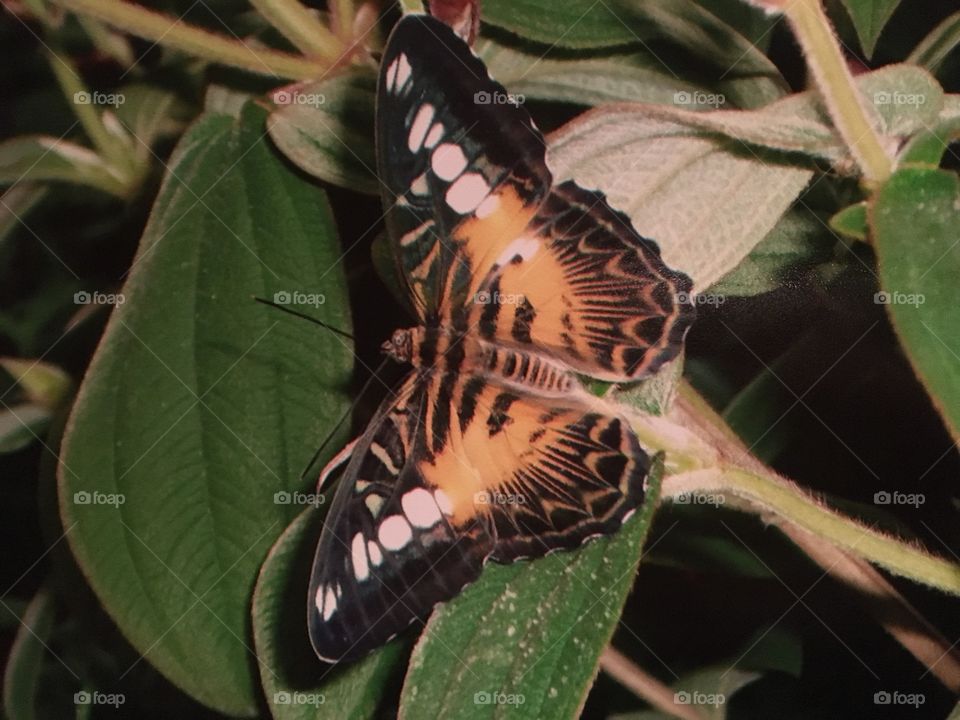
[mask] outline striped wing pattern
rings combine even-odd
[[[490,79],[480,59],[444,24],[427,16],[407,16],[395,27],[381,61],[377,115],[377,153],[390,238],[422,326],[403,332],[390,353],[416,367],[395,395],[383,403],[364,433],[323,470],[320,483],[339,472],[339,482],[318,546],[310,584],[308,625],[316,655],[328,662],[350,661],[374,650],[478,578],[486,561],[504,562],[537,557],[615,532],[641,504],[650,461],[624,417],[583,389],[577,373],[615,381],[643,378],[679,354],[694,308],[682,297],[691,290],[690,279],[664,265],[656,244],[638,234],[627,217],[611,209],[603,196],[568,182],[553,186],[542,138],[526,111],[506,101],[504,88]]]

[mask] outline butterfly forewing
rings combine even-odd
[[[492,80],[483,64],[447,25],[429,16],[414,15],[404,18],[394,30],[381,61],[376,130],[378,165],[389,233],[418,311],[423,319],[440,307],[445,295],[467,292],[465,287],[452,287],[454,277],[468,278],[471,274],[469,259],[480,257],[509,242],[526,226],[550,189],[552,180],[546,165],[544,140],[526,111],[516,105],[501,85]]]

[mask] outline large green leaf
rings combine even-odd
[[[345,407],[352,351],[340,338],[252,301],[253,294],[309,305],[302,309],[347,330],[349,322],[345,282],[332,217],[324,193],[290,168],[264,137],[265,111],[250,104],[237,117],[208,112],[186,133],[174,155],[122,295],[81,388],[65,436],[60,475],[60,510],[73,552],[101,602],[136,649],[177,685],[202,702],[232,715],[255,713],[258,683],[249,625],[249,604],[257,571],[269,547],[300,509],[276,492],[297,489],[299,472]]]
[[[486,567],[482,580],[433,613],[415,649],[401,697],[401,717],[421,719],[434,718],[577,718],[596,672],[599,656],[613,634],[633,580],[659,493],[662,463],[656,462],[650,477],[647,498],[641,511],[616,536],[597,540],[576,553],[560,553],[527,563]]]
[[[960,226],[960,183],[954,173],[934,169],[906,168],[895,173],[878,195],[869,213],[878,259],[882,292],[875,300],[885,303],[894,327],[913,366],[955,438],[960,438],[960,307],[957,302],[960,273],[960,242],[957,237]]]
[[[302,513],[276,542],[263,566],[254,595],[253,608],[254,637],[259,658],[264,692],[274,718],[284,720],[332,718],[346,720],[374,717],[379,703],[408,648],[402,641],[393,642],[364,659],[342,668],[333,668],[320,662],[309,645],[306,622],[308,581],[315,550],[322,526],[323,513],[311,508]]]

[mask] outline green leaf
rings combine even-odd
[[[878,194],[870,211],[870,221],[878,259],[882,292],[875,299],[884,303],[907,356],[955,438],[960,438],[960,310],[957,303],[957,280],[960,276],[960,245],[957,241],[957,229],[960,225],[960,183],[954,173],[938,170],[906,168],[896,172]]]
[[[174,683],[201,702],[230,715],[254,715],[259,687],[250,637],[249,604],[257,572],[269,547],[299,510],[275,492],[298,489],[300,471],[346,407],[345,389],[351,373],[351,349],[341,338],[254,302],[251,296],[286,297],[293,303],[313,303],[308,311],[329,324],[350,330],[346,285],[333,220],[324,193],[297,173],[273,150],[263,132],[266,111],[250,103],[238,117],[208,112],[186,133],[174,153],[123,293],[126,301],[115,310],[78,395],[66,432],[60,470],[60,510],[73,552],[99,599],[132,645]]]
[[[575,178],[582,186],[603,189],[614,207],[627,213],[641,234],[656,239],[668,264],[690,274],[697,288],[707,288],[735,267],[770,232],[813,176],[812,170],[773,160],[767,153],[703,133],[667,117],[675,110],[657,106],[615,106],[590,111],[551,136],[551,157],[556,179]],[[683,111],[686,120],[715,114]],[[760,115],[760,111],[741,111],[724,115]]]
[[[32,720],[36,717],[35,700],[41,684],[41,677],[46,649],[54,623],[55,606],[52,596],[43,588],[33,597],[23,617],[7,659],[3,680],[3,709],[8,720]],[[7,609],[3,607],[2,612],[7,613]]]
[[[613,633],[632,583],[659,493],[663,459],[658,457],[650,476],[647,498],[638,514],[616,536],[600,539],[573,553],[558,553],[538,560],[505,566],[488,565],[481,580],[432,614],[413,654],[401,697],[401,717],[422,719],[433,718],[577,718],[596,673],[599,657]]]
[[[57,408],[71,388],[71,381],[69,376],[61,369],[49,363],[19,358],[0,357],[0,367],[9,374],[30,401],[51,409]]]
[[[956,12],[946,18],[923,39],[911,53],[907,59],[909,63],[920,65],[932,73],[936,73],[946,58],[960,43],[960,12]]]
[[[583,49],[631,45],[645,46],[652,38],[662,39],[717,68],[721,91],[729,95],[734,105],[751,107],[765,104],[781,96],[787,88],[775,65],[753,44],[732,27],[692,0],[662,0],[593,2],[589,0],[556,3],[549,0],[492,0],[483,4],[484,21],[522,37],[554,48]],[[675,77],[670,67],[658,60],[658,66]],[[533,70],[533,65],[528,63],[521,70]]]
[[[522,51],[482,38],[477,44],[476,50],[487,66],[492,77],[501,83],[513,94],[540,100],[567,102],[582,105],[596,105],[613,102],[645,102],[665,104],[673,103],[676,97],[684,93],[691,97],[707,97],[711,94],[708,88],[673,76],[652,54],[639,51],[630,54],[588,59],[556,59]]]
[[[122,93],[124,101],[116,107],[115,115],[130,136],[134,138],[134,150],[139,156],[153,158],[149,150],[158,139],[177,133],[183,128],[183,120],[188,111],[186,104],[179,100],[173,92],[158,87],[141,84],[123,86]]]
[[[90,149],[65,140],[46,136],[25,136],[11,139],[0,143],[0,184],[13,184],[25,181],[62,181],[86,185],[120,197],[127,193],[127,187],[123,175],[117,172],[102,158]]]
[[[17,184],[5,190],[0,198],[0,247],[13,231],[20,227],[30,212],[47,196],[48,188],[41,183],[19,182]]]
[[[806,266],[824,262],[830,259],[835,241],[824,229],[822,222],[811,211],[804,209],[794,209],[786,214],[734,269],[715,284],[703,295],[703,300],[719,304],[728,296],[752,296],[773,290],[784,284],[791,274]]]
[[[615,2],[607,3],[590,0],[570,0],[560,3],[551,3],[546,0],[486,0],[483,4],[482,21],[510,31],[522,37],[542,43],[575,49],[608,47],[633,43],[648,39],[650,34],[636,27],[632,27],[627,16],[619,13],[619,4]]]
[[[44,434],[53,415],[50,410],[40,405],[29,403],[24,403],[0,409],[0,454],[15,452],[28,446]]]
[[[868,59],[872,57],[878,38],[889,20],[900,3],[900,0],[842,0],[852,20],[864,52]]]
[[[324,517],[322,512],[309,508],[300,514],[273,546],[261,570],[253,599],[253,624],[264,692],[275,720],[372,718],[407,650],[403,641],[392,642],[371,655],[342,669],[332,668],[318,660],[309,643],[306,620],[307,595],[311,568]]]
[[[372,145],[376,80],[368,68],[359,69],[316,83],[282,88],[273,92],[273,99],[278,107],[270,116],[267,125],[272,140],[291,161],[306,172],[324,181],[356,191],[376,194],[380,191]]]
[[[839,211],[832,216],[829,221],[830,228],[840,234],[856,240],[865,241],[868,233],[867,212],[867,202],[858,202]]]

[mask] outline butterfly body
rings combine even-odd
[[[589,539],[616,532],[642,502],[649,460],[621,411],[586,392],[579,374],[620,383],[646,377],[677,355],[693,316],[690,278],[665,266],[656,244],[638,234],[627,217],[611,208],[602,195],[569,181],[555,184],[547,166],[542,136],[522,107],[491,104],[488,99],[506,95],[467,46],[444,24],[427,16],[408,16],[398,23],[383,54],[377,104],[377,152],[389,233],[419,324],[394,332],[382,351],[413,368],[396,392],[386,399],[362,435],[331,461],[321,474],[321,485],[338,470],[340,481],[322,533],[311,578],[308,616],[311,640],[319,658],[332,662],[354,659],[378,647],[479,576],[486,561],[508,562],[577,547]]]

